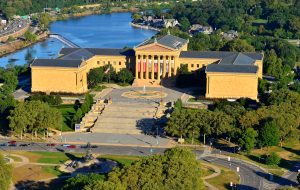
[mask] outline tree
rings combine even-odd
[[[78,108],[73,117],[72,121],[75,123],[79,123],[83,115],[82,110],[79,108]]]
[[[6,162],[2,154],[0,154],[0,186],[2,190],[8,190],[10,189],[10,185],[12,182],[12,166],[10,164],[6,163]]]
[[[117,75],[118,76],[118,80],[123,82],[123,84],[127,83],[131,83],[132,82],[134,78],[132,72],[129,70],[125,68],[121,69]]]
[[[27,132],[31,133],[33,135],[34,133],[36,137],[38,133],[45,133],[50,128],[56,129],[60,129],[62,120],[61,112],[54,108],[49,107],[47,104],[39,101],[26,101],[18,104],[8,117],[9,121],[9,125],[10,129],[20,135],[22,139],[23,134]]]
[[[142,15],[138,13],[134,13],[131,17],[135,22],[139,21],[142,17]]]
[[[280,163],[281,159],[275,152],[272,152],[270,155],[266,156],[266,164],[269,165],[278,165]]]
[[[33,35],[29,30],[27,31],[26,31],[24,35],[26,43],[27,42],[32,42],[36,41],[37,37],[34,33]]]
[[[44,29],[48,27],[49,23],[51,22],[51,18],[49,14],[47,13],[42,13],[39,17],[38,19],[40,24],[43,29],[44,27]]]
[[[187,109],[179,109],[181,110],[175,109],[173,113],[171,115],[169,119],[165,128],[166,132],[172,135],[172,136],[176,136],[181,138],[187,136],[189,129],[188,127],[191,121],[189,115],[189,113]]]
[[[8,18],[12,18],[16,13],[16,9],[12,7],[6,7],[6,9],[4,11],[6,15]]]
[[[66,183],[63,188],[63,190],[80,190],[84,188],[87,185],[93,182],[94,181],[102,181],[104,177],[103,175],[91,173],[87,175],[79,174],[74,177],[70,178],[66,181]]]
[[[245,132],[243,134],[242,132],[242,136],[239,140],[239,143],[241,147],[245,150],[246,150],[247,153],[251,153],[249,152],[255,147],[256,139],[257,135],[258,137],[258,133],[252,128],[247,128]]]
[[[91,69],[88,74],[87,76],[88,84],[88,88],[93,88],[103,81],[104,74],[104,70],[103,67],[99,67],[97,68]]]
[[[280,140],[280,136],[278,127],[277,127],[275,122],[272,120],[268,120],[270,121],[266,121],[260,130],[259,135],[259,141],[262,146],[266,146],[267,147],[272,146],[277,146]]]
[[[297,178],[298,184],[300,184],[300,173],[298,173]]]
[[[187,17],[182,17],[182,19],[181,17],[179,21],[180,25],[180,26],[182,30],[183,31],[187,32],[188,31],[190,27],[190,23]]]
[[[255,48],[249,44],[244,40],[239,39],[235,39],[235,40],[228,41],[223,48],[224,51],[228,51],[243,52],[254,52],[255,50]]]
[[[18,80],[17,75],[14,71],[8,70],[6,71],[2,74],[1,79],[2,79],[4,84],[1,88],[1,91],[6,95],[11,94],[16,88],[18,84]]]

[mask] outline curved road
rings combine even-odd
[[[231,158],[229,162],[226,158],[219,158],[212,156],[206,156],[208,157],[204,157],[201,159],[211,163],[220,165],[228,168],[238,173],[240,177],[240,184],[236,185],[238,189],[248,190],[261,189],[270,189],[265,187],[264,186],[264,180],[263,175],[268,175],[263,170],[253,165],[234,159]],[[239,172],[237,172],[237,167],[239,167]],[[274,188],[269,188],[272,189]]]

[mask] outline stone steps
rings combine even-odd
[[[151,118],[147,118],[139,119],[138,120],[133,118],[134,119],[130,118],[118,118],[118,120],[115,120],[117,119],[112,117],[110,118],[105,118],[105,117],[103,118],[99,117],[97,121],[98,123],[103,124],[113,124],[117,123],[122,124],[130,124],[134,125],[138,123],[143,124],[153,124],[154,122],[155,121]]]
[[[101,133],[106,133],[129,134],[140,134],[150,130],[154,124],[153,116],[155,115],[156,111],[156,106],[158,105],[152,104],[126,103],[116,103],[114,102],[106,107],[101,115],[99,115],[97,120],[94,126],[91,130],[92,132]]]

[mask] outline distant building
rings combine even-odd
[[[232,40],[236,38],[238,38],[239,35],[237,31],[233,30],[231,30],[227,32],[222,32],[221,34],[224,39],[228,40]]]
[[[138,23],[146,26],[150,26],[156,28],[171,28],[176,26],[180,24],[179,23],[178,20],[174,19],[155,18],[154,18],[151,16],[143,16],[141,20],[139,22],[141,23]]]
[[[213,28],[210,26],[204,26],[199,24],[195,24],[193,25],[192,25],[189,31],[190,34],[194,34],[201,33],[209,35],[210,34],[213,32]]]
[[[179,25],[179,24],[178,20],[174,19],[163,19],[163,27],[166,28],[172,28],[178,25]]]

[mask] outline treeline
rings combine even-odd
[[[9,17],[10,17],[16,14],[19,15],[26,15],[32,13],[42,12],[45,8],[62,8],[75,6],[77,6],[100,3],[105,4],[106,7],[108,4],[117,3],[128,3],[141,2],[137,0],[8,0],[6,1],[0,1],[0,10],[1,10]],[[157,0],[155,1],[159,1],[161,0]]]
[[[265,95],[265,98],[255,109],[250,105],[255,104],[249,100],[241,99],[236,102],[217,101],[213,107],[208,110],[198,110],[182,108],[180,101],[175,104],[175,109],[171,115],[165,128],[168,133],[173,136],[182,137],[192,140],[201,140],[203,135],[214,137],[219,137],[228,138],[232,141],[240,145],[244,150],[249,151],[255,147],[266,147],[278,145],[290,139],[299,139],[300,129],[299,131],[300,117],[300,95],[299,93],[287,90],[279,90]]]
[[[296,39],[300,37],[300,2],[297,0],[276,0],[278,1],[268,0],[245,1],[239,0],[228,0],[224,1],[214,0],[215,1],[208,0],[199,1],[182,3],[178,3],[171,8],[169,13],[165,16],[171,17],[170,16],[182,21],[186,20],[191,24],[196,24],[209,25],[217,29],[221,29],[222,31],[235,30],[241,32],[261,35],[261,34],[274,36],[284,38],[294,38]]]

